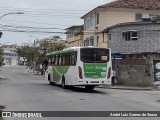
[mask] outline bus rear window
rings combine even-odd
[[[81,58],[80,58],[82,62],[89,63],[104,63],[109,61],[109,49],[101,48],[81,48]]]

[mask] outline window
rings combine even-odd
[[[127,41],[133,41],[138,40],[138,32],[136,31],[127,31],[129,32],[124,32],[122,35],[124,40]]]
[[[66,65],[69,65],[70,63],[70,54],[66,54],[65,57],[66,61]]]
[[[81,61],[87,63],[106,63],[109,59],[109,50],[104,48],[105,49],[101,48],[81,48],[80,55],[81,53],[80,57]]]
[[[55,65],[59,65],[59,55],[56,55],[55,64]]]
[[[85,41],[85,46],[89,46],[89,39],[87,37]]]
[[[51,65],[52,65],[52,62],[53,56],[49,56],[47,57],[48,61],[48,64]]]
[[[84,29],[91,27],[93,24],[93,22],[94,18],[92,14],[91,16],[87,18],[84,22]]]
[[[90,46],[94,46],[94,38],[93,35],[90,39]]]
[[[59,55],[55,55],[55,62],[51,65],[57,65],[58,66],[63,65],[61,66],[68,65],[73,65],[71,66],[76,65],[77,57],[77,52],[72,52],[70,53],[63,53]]]
[[[59,55],[59,65],[62,65],[62,55]]]
[[[90,19],[90,26],[94,25],[93,24],[93,16],[91,14]]]
[[[97,46],[98,48],[99,40],[99,36],[97,36]]]
[[[70,65],[76,65],[76,55],[77,54],[73,53],[70,55],[71,57]]]
[[[108,40],[111,40],[111,34],[108,35]]]
[[[142,13],[136,13],[135,16],[135,21],[141,21],[142,19]]]
[[[97,20],[96,18],[96,23],[99,24],[99,12],[96,16]]]

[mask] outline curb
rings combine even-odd
[[[31,74],[39,76],[44,76],[40,74],[37,74],[37,71],[34,72],[27,69],[26,68],[26,72],[27,72]]]
[[[111,86],[97,86],[97,88],[111,89],[115,89],[124,90],[151,90],[149,91],[153,90],[160,91],[160,87],[156,86],[146,87],[140,87],[126,86],[117,86],[119,85],[113,87]]]

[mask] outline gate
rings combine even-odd
[[[160,60],[153,60],[154,70],[154,82],[160,81]]]

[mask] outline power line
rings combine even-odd
[[[38,11],[36,10],[41,11],[86,11],[84,12],[89,11],[88,9],[84,10],[85,9],[78,9],[80,10],[76,9],[62,9],[64,10],[60,9],[42,9],[28,8],[22,8],[8,7],[1,7],[0,9],[5,10],[27,10]]]
[[[2,19],[0,20],[3,21],[9,21],[16,22],[20,23],[18,22],[29,23],[40,24],[49,25],[53,25],[66,26],[70,26],[72,25],[67,25],[55,24],[46,23],[36,22],[32,22],[24,21],[14,20]]]
[[[58,30],[56,29],[63,30],[65,29],[56,28],[52,28],[40,27],[33,27],[25,26],[21,26],[9,25],[5,25],[1,24],[0,23],[1,27],[6,27],[19,28],[23,28],[36,29],[54,29]]]
[[[76,19],[80,19],[81,16],[71,15],[56,15],[42,14],[37,14],[31,13],[33,14],[26,14],[27,18],[28,16],[37,17],[43,17],[41,16],[45,17],[49,17],[60,18],[70,18],[74,19],[72,18]]]

